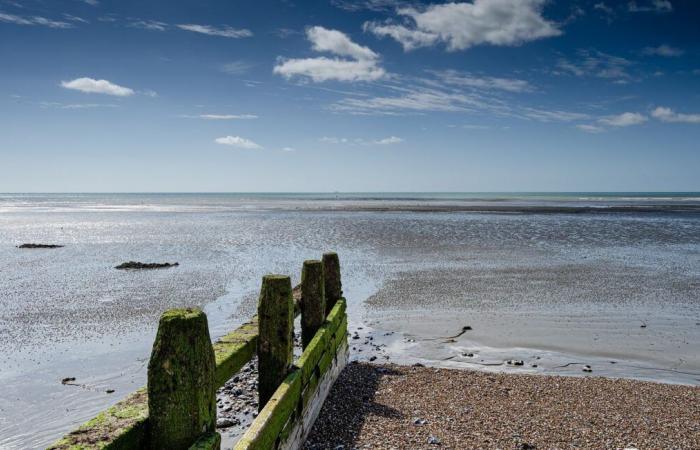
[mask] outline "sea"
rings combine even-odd
[[[261,277],[269,273],[287,274],[298,284],[302,262],[332,250],[340,254],[343,290],[348,302],[351,332],[375,337],[379,353],[356,345],[352,358],[362,360],[378,354],[378,361],[546,375],[622,377],[654,382],[700,385],[700,192],[637,192],[497,193],[190,193],[0,194],[0,449],[41,449],[89,418],[145,384],[147,364],[160,313],[171,307],[200,306],[207,314],[213,339],[247,321],[255,312]],[[115,266],[127,261],[180,263],[174,268],[147,271],[116,271]],[[19,249],[23,243],[57,244],[56,249]],[[471,330],[451,339],[467,326]],[[62,384],[70,376],[75,382]]]

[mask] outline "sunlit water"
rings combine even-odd
[[[169,307],[196,305],[206,308],[214,338],[252,316],[261,275],[271,272],[290,274],[298,282],[301,262],[331,249],[340,252],[344,289],[350,305],[351,328],[362,325],[399,333],[390,345],[393,359],[449,361],[451,365],[475,366],[472,361],[452,357],[472,348],[489,357],[550,357],[550,371],[561,361],[622,359],[615,369],[601,369],[599,374],[698,384],[700,324],[700,194],[581,194],[262,194],[0,195],[0,448],[39,448],[145,383],[145,370],[159,314]],[[114,266],[128,260],[181,263],[173,269],[139,272],[114,270]],[[626,212],[539,213],[541,207],[633,208]],[[467,322],[475,328],[466,340],[448,344],[431,338],[451,335]],[[45,250],[20,250],[15,246],[27,242],[61,244],[64,248]],[[74,376],[79,386],[63,386],[60,379]],[[474,212],[487,206],[499,206],[499,213]]]

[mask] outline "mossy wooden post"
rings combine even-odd
[[[323,265],[321,261],[317,260],[308,260],[303,263],[301,279],[301,323],[302,347],[306,348],[318,330],[325,320],[326,315],[325,310],[325,296],[323,270]]]
[[[161,316],[157,333],[148,367],[148,378],[149,438],[151,448],[176,450],[189,448],[202,434],[215,432],[216,417],[215,376],[215,358],[208,329],[207,317],[200,309],[192,309],[174,309],[167,311]]]
[[[324,253],[322,259],[323,265],[324,285],[326,304],[326,315],[331,311],[338,299],[342,298],[342,290],[340,268],[339,258],[337,253],[334,252]]]
[[[267,275],[263,277],[258,306],[259,333],[258,344],[258,377],[259,409],[261,410],[287,375],[293,360],[293,322],[294,314],[291,281],[289,276],[277,275]]]

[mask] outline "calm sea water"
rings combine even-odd
[[[146,366],[159,314],[169,307],[193,305],[205,307],[214,337],[251,317],[261,276],[269,272],[288,273],[298,282],[301,262],[331,249],[340,252],[345,292],[350,302],[351,322],[416,336],[435,328],[428,318],[439,318],[447,330],[462,319],[483,325],[470,344],[495,353],[521,348],[583,358],[629,358],[614,375],[696,384],[700,367],[695,348],[700,337],[700,193],[403,193],[337,194],[0,194],[0,399],[0,448],[40,448],[144,383]],[[143,272],[119,272],[113,267],[127,260],[180,262],[176,269]],[[397,353],[428,359],[450,349],[429,345],[395,348]],[[28,242],[60,244],[66,247],[50,250],[19,250],[15,246]],[[79,386],[63,386],[61,378],[76,376]],[[641,337],[640,322],[648,325]],[[633,366],[652,368],[642,372]]]

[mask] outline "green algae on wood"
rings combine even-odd
[[[148,368],[148,393],[150,445],[152,449],[161,449],[165,448],[173,450],[188,449],[201,435],[215,430],[216,416],[215,359],[208,328],[207,317],[200,309],[175,309],[164,312],[161,317]]]
[[[220,450],[221,446],[221,435],[217,432],[211,432],[203,435],[187,450]]]
[[[299,371],[292,371],[282,382],[278,387],[249,428],[235,446],[233,450],[268,450],[274,448],[280,434],[290,418],[295,412],[300,401],[302,384]]]
[[[86,450],[97,449],[124,450],[142,448],[147,447],[147,426],[148,406],[146,390],[140,389],[126,398],[79,427],[48,447],[48,450]]]
[[[258,321],[256,316],[251,321],[222,337],[213,344],[213,348],[216,361],[215,384],[217,388],[223,385],[249,361],[255,356],[258,339]]]
[[[323,266],[321,261],[317,260],[308,260],[303,263],[301,279],[301,326],[302,348],[306,348],[311,341],[318,330],[325,320],[325,300],[324,287]]]
[[[293,359],[293,320],[294,316],[291,281],[289,276],[277,275],[267,275],[263,277],[258,306],[259,333],[258,342],[258,380],[259,408],[261,411],[287,375]]]
[[[331,252],[323,254],[322,258],[324,278],[324,286],[326,302],[326,313],[330,312],[335,304],[342,296],[342,288],[340,266],[338,254],[334,252]]]

